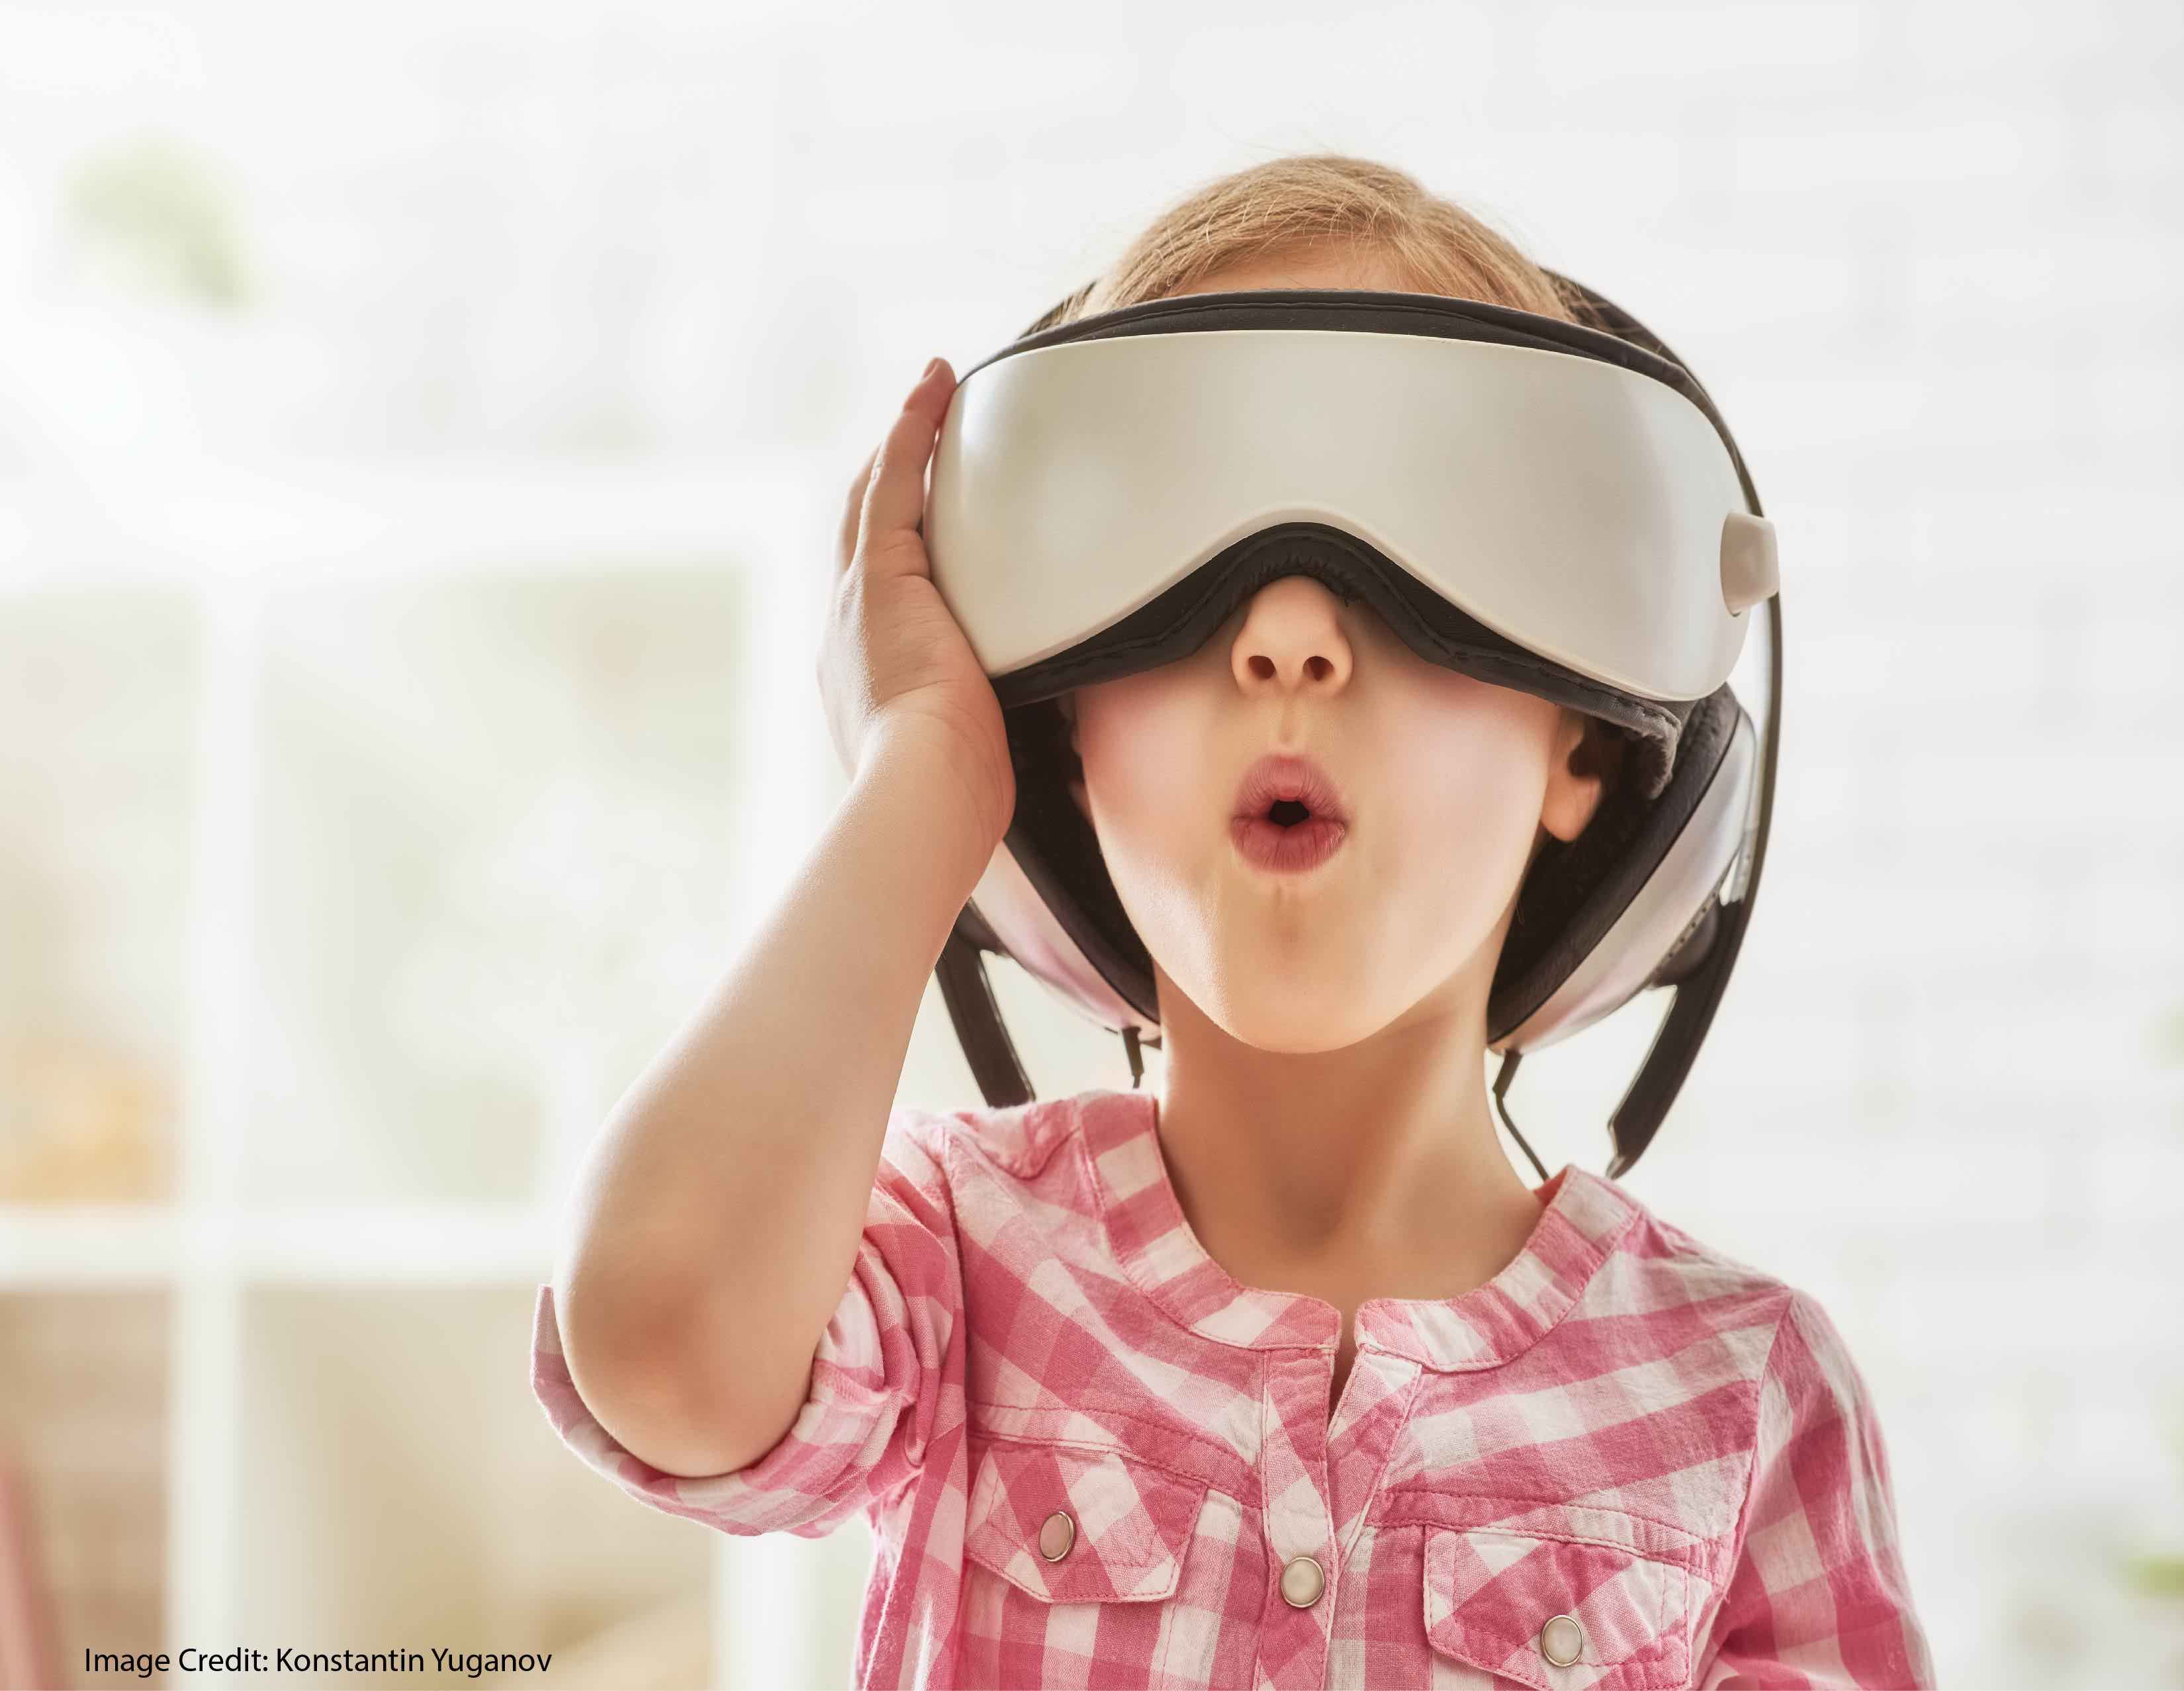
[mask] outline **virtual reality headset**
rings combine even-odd
[[[1628,741],[1620,775],[1575,841],[1546,840],[1526,877],[1488,1001],[1487,1047],[1504,1055],[1497,1103],[1520,1055],[1575,1034],[1653,986],[1676,993],[1646,1063],[1610,1124],[1619,1175],[1649,1142],[1702,1041],[1750,917],[1770,812],[1780,701],[1779,572],[1774,534],[1730,431],[1697,379],[1647,330],[1602,297],[1550,271],[1581,323],[1444,295],[1333,289],[1185,295],[1059,322],[1070,301],[960,377],[934,451],[922,530],[936,585],[994,685],[1018,782],[1015,817],[943,952],[939,975],[959,1038],[989,1104],[1031,1097],[978,956],[1007,955],[1087,1018],[1123,1036],[1136,1081],[1139,1044],[1161,1042],[1150,959],[1107,878],[1094,832],[1066,790],[1071,763],[1057,695],[1189,656],[1268,581],[1300,573],[1371,608],[1422,659],[1596,717]],[[1763,735],[1728,687],[1755,609],[1766,607],[1769,707]]]

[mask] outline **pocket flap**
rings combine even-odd
[[[1689,1676],[1689,1572],[1681,1565],[1609,1543],[1552,1538],[1504,1529],[1427,1528],[1424,1559],[1424,1620],[1431,1647],[1446,1656],[1546,1691],[1663,1691],[1684,1685]],[[1556,1616],[1569,1617],[1549,1632],[1546,1624]]]
[[[966,1554],[1035,1597],[1051,1602],[1150,1600],[1171,1597],[1208,1487],[1116,1452],[1066,1446],[996,1443],[989,1446],[978,1465],[967,1510]],[[1053,1560],[1041,1552],[1041,1532],[1057,1510],[1067,1513],[1069,1523],[1050,1534],[1049,1549],[1066,1539],[1067,1547]]]

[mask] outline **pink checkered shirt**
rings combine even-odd
[[[1240,1285],[1205,1253],[1184,1219],[1160,1153],[1154,1093],[1100,1090],[1002,1110],[894,1113],[851,1280],[817,1347],[807,1402],[777,1444],[740,1471],[699,1479],[666,1476],[622,1448],[586,1409],[564,1365],[549,1287],[537,1300],[532,1384],[558,1433],[585,1461],[648,1504],[736,1533],[823,1534],[863,1511],[877,1538],[855,1663],[860,1686],[1502,1688],[1931,1687],[1934,1672],[1899,1553],[1889,1466],[1863,1380],[1832,1321],[1813,1298],[1698,1244],[1606,1178],[1570,1164],[1537,1190],[1545,1208],[1522,1253],[1488,1283],[1453,1300],[1378,1298],[1357,1311],[1355,1361],[1331,1419],[1328,1406],[1341,1315],[1321,1299]]]

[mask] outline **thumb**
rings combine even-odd
[[[904,539],[918,540],[925,500],[924,476],[955,382],[944,360],[935,359],[911,391],[880,447],[866,492],[860,549],[869,572],[930,573],[922,543],[905,546]]]

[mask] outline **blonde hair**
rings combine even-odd
[[[1360,243],[1389,258],[1418,291],[1474,299],[1581,323],[1557,281],[1507,238],[1457,204],[1429,192],[1410,174],[1381,163],[1343,154],[1291,154],[1248,167],[1211,181],[1161,213],[1100,275],[1043,316],[1026,333],[1167,295],[1235,263],[1334,243]]]

